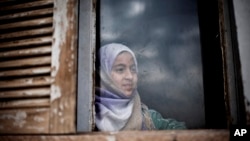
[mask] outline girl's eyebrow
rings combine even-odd
[[[124,64],[117,64],[112,67],[121,67],[119,66],[123,67],[126,67],[126,65]],[[128,67],[131,67],[135,66],[137,65],[133,64]]]
[[[125,67],[127,65],[123,64],[117,64],[112,67]]]

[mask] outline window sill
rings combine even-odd
[[[126,140],[133,141],[150,141],[154,140],[161,141],[195,141],[199,140],[206,141],[229,141],[229,136],[230,138],[229,132],[228,130],[224,130],[207,129],[203,130],[176,130],[154,131],[133,131],[111,132],[98,132],[84,133],[74,134],[66,135],[68,134],[54,135],[14,135],[16,136],[8,135],[4,135],[0,136],[0,140],[2,141],[19,140],[23,141],[30,140],[63,141],[83,141],[81,140],[88,141],[128,141]]]

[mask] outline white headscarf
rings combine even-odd
[[[124,45],[115,43],[111,43],[100,48],[99,57],[100,55],[100,66],[101,88],[96,89],[97,92],[96,97],[95,106],[96,104],[96,124],[98,129],[102,131],[108,131],[131,130],[140,130],[142,125],[142,120],[140,100],[136,88],[131,96],[126,96],[116,87],[111,78],[111,72],[113,64],[116,58],[120,53],[125,51],[130,53],[133,57],[137,71],[137,62],[133,51]]]
[[[99,52],[101,69],[105,72],[110,76],[111,70],[114,62],[116,58],[120,53],[125,51],[130,53],[132,56],[133,57],[136,68],[136,70],[138,70],[136,57],[135,56],[132,50],[130,49],[126,46],[122,44],[115,43],[111,43],[101,47]]]

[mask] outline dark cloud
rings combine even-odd
[[[151,108],[153,108],[160,112],[165,118],[169,117],[184,121],[185,121],[190,128],[199,128],[205,125],[204,103],[203,96],[202,70],[199,31],[197,9],[196,0],[110,0],[101,0],[101,45],[113,42],[117,42],[125,44],[130,47],[135,53],[137,57],[139,65],[139,80],[138,89],[143,102],[147,104]]]

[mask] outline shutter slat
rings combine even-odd
[[[23,49],[10,51],[0,52],[0,58],[18,57],[24,56],[39,55],[47,54],[51,53],[51,46],[41,46],[43,47],[39,47],[27,49]]]
[[[51,76],[52,66],[51,67],[53,34],[54,30],[54,19],[53,17],[55,8],[54,4],[54,0],[34,0],[30,1],[6,0],[0,0],[0,124],[0,133],[49,133],[51,102],[51,97],[56,97],[57,90],[52,89],[52,84],[55,83],[55,78]]]
[[[0,1],[0,3],[11,2],[12,1],[12,2],[16,0],[1,0]]]
[[[0,88],[18,88],[27,87],[42,86],[46,86],[51,84],[53,80],[52,79],[50,76],[40,76],[42,77],[38,76],[40,77],[23,78],[19,79],[9,80],[0,81]]]
[[[0,11],[11,10],[21,9],[26,8],[30,8],[40,6],[52,5],[53,4],[53,0],[45,0],[41,1],[37,1],[26,3],[15,5],[8,6],[4,7],[1,7]]]
[[[0,98],[21,98],[34,97],[49,96],[51,91],[50,92],[50,87],[45,87],[43,88],[29,88],[27,89],[15,90],[1,91],[0,94]]]
[[[17,28],[25,27],[36,26],[40,26],[45,25],[52,24],[52,17],[44,17],[46,18],[35,19],[23,21],[16,21],[12,23],[4,24],[0,25],[0,30],[6,29]]]
[[[42,28],[36,29],[26,30],[23,32],[17,31],[19,32],[14,32],[2,34],[0,35],[0,39],[6,39],[20,37],[31,36],[38,35],[42,35],[51,33],[51,35],[53,31],[52,27],[45,27],[47,28]]]
[[[49,66],[47,67],[43,67],[31,68],[25,69],[21,68],[21,69],[10,70],[4,71],[0,71],[0,78],[3,77],[18,76],[36,75],[46,74],[50,73],[51,69],[51,67]]]
[[[45,8],[47,9],[42,9],[29,11],[17,13],[5,15],[4,16],[0,16],[0,20],[7,20],[17,18],[22,18],[31,17],[45,15],[54,13],[53,12],[53,8]]]
[[[52,37],[50,36],[46,36],[44,37],[39,37],[35,38],[27,39],[20,40],[7,42],[3,43],[0,44],[0,48],[5,48],[14,47],[25,46],[38,45],[50,43],[52,42]]]
[[[46,56],[42,57],[35,57],[26,59],[22,59],[7,61],[0,62],[0,68],[16,67],[23,67],[32,66],[43,65],[47,65],[51,63],[51,56]]]
[[[19,100],[15,100],[0,102],[0,109],[5,108],[22,108],[26,107],[24,108],[33,107],[48,107],[50,103],[50,102],[49,98],[41,98],[39,99],[31,99],[23,100],[25,99]]]

